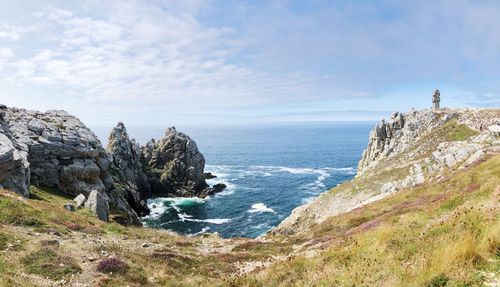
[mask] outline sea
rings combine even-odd
[[[291,124],[282,126],[177,128],[195,140],[206,161],[205,171],[213,173],[217,178],[206,181],[211,185],[218,183],[225,183],[228,187],[222,192],[204,199],[196,198],[155,198],[147,201],[152,213],[142,219],[144,225],[155,228],[167,229],[178,233],[192,236],[206,232],[218,232],[223,238],[238,237],[256,238],[275,227],[291,213],[294,208],[307,203],[322,193],[355,176],[357,164],[368,141],[368,134],[374,124],[370,122],[344,122],[334,123]],[[164,128],[128,128],[129,135],[143,145],[152,138],[160,138],[164,133]],[[110,128],[97,128],[93,129],[105,145]]]

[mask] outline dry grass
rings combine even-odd
[[[0,286],[28,286],[32,283],[41,283],[31,277],[18,276],[19,272],[37,274],[54,279],[67,278],[73,273],[76,280],[90,281],[101,286],[352,286],[438,286],[444,282],[449,286],[482,286],[484,272],[500,274],[500,222],[499,215],[500,177],[500,156],[494,156],[479,165],[449,175],[444,182],[432,182],[411,190],[403,191],[384,199],[327,220],[301,236],[274,235],[262,241],[240,239],[226,240],[214,238],[189,238],[147,228],[124,227],[113,223],[102,223],[83,210],[73,213],[64,210],[63,206],[67,199],[54,192],[40,189],[33,190],[37,198],[26,200],[6,191],[0,191],[0,254]],[[129,266],[126,272],[110,275],[97,272],[97,266],[102,259],[101,252],[107,252],[113,257],[119,258]],[[254,272],[242,274],[240,267],[246,264],[255,264]],[[39,254],[48,251],[57,264],[44,261]],[[81,258],[88,253],[99,260],[82,263]],[[20,240],[19,247],[6,250],[7,246]],[[143,242],[154,244],[148,248],[140,247]],[[55,238],[63,243],[55,244]],[[58,269],[70,266],[75,268]],[[30,235],[39,232],[39,236]]]

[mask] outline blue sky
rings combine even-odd
[[[261,124],[301,121],[375,120],[394,111],[430,107],[433,89],[440,88],[444,107],[500,107],[500,1],[331,1],[217,1],[213,0],[155,1],[14,1],[0,0],[0,102],[8,105],[41,110],[64,109],[78,116],[90,126],[109,126],[121,120],[130,126]]]

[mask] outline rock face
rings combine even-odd
[[[96,190],[93,190],[90,194],[86,202],[85,203],[85,208],[87,208],[91,210],[100,220],[108,222],[109,218],[109,208],[108,199],[106,195]]]
[[[141,162],[141,153],[139,145],[135,141],[130,139],[125,128],[124,124],[120,122],[112,131],[109,137],[109,142],[107,148],[110,155],[111,163],[110,170],[114,181],[118,183],[115,187],[122,189],[130,206],[141,216],[148,214],[149,210],[146,203],[147,198],[151,196],[151,190],[149,182],[144,172]]]
[[[119,184],[114,182],[110,172],[110,163],[107,153],[94,133],[87,128],[81,121],[64,111],[53,110],[46,112],[41,112],[14,108],[10,108],[0,105],[0,186],[10,189],[26,197],[29,197],[29,185],[32,184],[56,188],[68,194],[88,196],[94,189],[107,197],[110,206],[126,215],[122,222],[129,224],[140,224],[138,216],[128,203],[126,193],[115,187]]]
[[[403,155],[410,159],[419,158],[425,155],[426,152],[433,152],[432,147],[437,142],[432,142],[431,138],[423,142],[423,136],[427,135],[452,120],[469,128],[478,132],[486,132],[490,129],[498,125],[500,120],[496,113],[485,111],[470,109],[462,110],[446,110],[434,111],[430,110],[414,111],[403,114],[397,112],[392,115],[391,119],[387,122],[383,120],[370,132],[368,146],[364,151],[358,166],[358,177],[366,172],[375,168],[388,160]],[[477,140],[485,143],[489,141],[484,138]],[[464,148],[468,150],[474,150],[474,148]],[[442,147],[445,148],[447,144],[443,143]],[[486,133],[487,138],[491,133]],[[481,146],[476,146],[475,151]],[[457,145],[463,145],[462,142]]]
[[[104,191],[111,188],[112,184],[111,178],[107,172],[109,164],[106,153],[97,137],[77,119],[64,111],[49,111],[45,113],[21,109],[11,108],[5,114],[12,134],[17,141],[28,153],[28,159],[30,166],[32,184],[55,187],[66,193],[76,195],[82,193],[87,195],[93,190]]]
[[[17,141],[10,131],[8,120],[6,117],[7,109],[4,105],[0,105],[0,188],[5,188],[16,192],[26,197],[29,197],[30,173],[30,165],[28,161],[28,147],[25,145]]]
[[[142,149],[142,155],[146,168],[152,191],[154,195],[179,196],[199,196],[205,194],[208,187],[203,174],[205,163],[204,157],[199,151],[196,144],[191,138],[172,127],[166,130],[165,135],[161,140],[157,141],[153,140],[147,143]]]
[[[392,154],[396,154],[408,148],[415,140],[421,134],[434,128],[448,119],[440,118],[437,113],[428,110],[403,114],[395,112],[387,123],[383,118],[370,133],[368,145],[363,154],[358,166],[358,174],[362,174],[365,170],[369,169],[377,164],[380,159],[388,158]]]

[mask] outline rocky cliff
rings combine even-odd
[[[297,208],[272,232],[279,233],[293,233],[305,231],[312,225],[320,223],[332,216],[346,212],[386,197],[400,190],[415,187],[428,181],[441,180],[448,171],[459,168],[465,168],[481,160],[490,154],[500,153],[500,110],[470,109],[459,110],[431,110],[413,111],[406,113],[395,112],[388,121],[383,120],[378,123],[369,134],[368,145],[359,163],[356,178],[339,186],[324,194],[308,204]]]
[[[157,196],[198,196],[203,197],[214,193],[221,190],[217,188],[210,188],[206,182],[204,174],[205,160],[204,156],[199,151],[196,142],[184,133],[179,132],[173,127],[167,129],[163,138],[157,141],[153,139],[142,148],[142,155],[150,182],[153,194]]]
[[[6,106],[2,105],[0,107],[0,188],[5,188],[16,192],[26,197],[29,197],[30,172],[28,158],[28,147],[17,140],[10,131],[8,120],[6,118],[8,110]]]
[[[142,216],[148,214],[149,210],[146,202],[147,198],[151,196],[151,189],[148,179],[145,174],[141,161],[141,153],[139,144],[130,139],[123,123],[120,122],[110,133],[107,149],[110,156],[111,163],[110,170],[117,188],[125,192],[128,203],[132,206],[134,210]]]
[[[12,141],[12,145],[16,147],[18,153],[27,155],[26,159],[29,163],[29,175],[32,184],[55,187],[66,193],[76,195],[80,193],[88,194],[93,190],[104,191],[112,187],[112,181],[107,171],[109,164],[106,152],[102,147],[97,137],[76,118],[63,111],[49,111],[45,113],[15,108],[3,109],[4,131]],[[27,195],[29,187],[24,185],[22,189],[15,189],[20,193]]]
[[[67,194],[87,198],[92,192],[97,193],[103,206],[109,206],[115,213],[114,219],[122,223],[140,225],[139,216],[150,213],[145,200],[153,196],[207,196],[223,189],[223,185],[209,187],[205,181],[204,172],[205,159],[199,151],[195,142],[185,134],[178,132],[173,128],[168,129],[164,137],[158,141],[152,141],[142,148],[128,136],[124,123],[120,123],[110,132],[108,148],[104,149],[96,135],[79,120],[66,112],[56,110],[41,112],[7,107],[0,104],[0,188],[9,189],[29,198],[30,184],[55,188]]]
[[[82,194],[87,197],[94,191],[99,192],[112,209],[123,212],[124,217],[120,220],[125,223],[141,224],[136,212],[141,210],[138,205],[129,206],[130,191],[120,188],[120,183],[113,180],[110,171],[115,169],[111,168],[108,154],[95,134],[86,127],[80,120],[64,111],[53,110],[45,112],[41,112],[2,106],[0,117],[1,128],[0,133],[0,185],[5,188],[10,189],[28,198],[30,184],[56,188],[64,193],[76,196]]]

